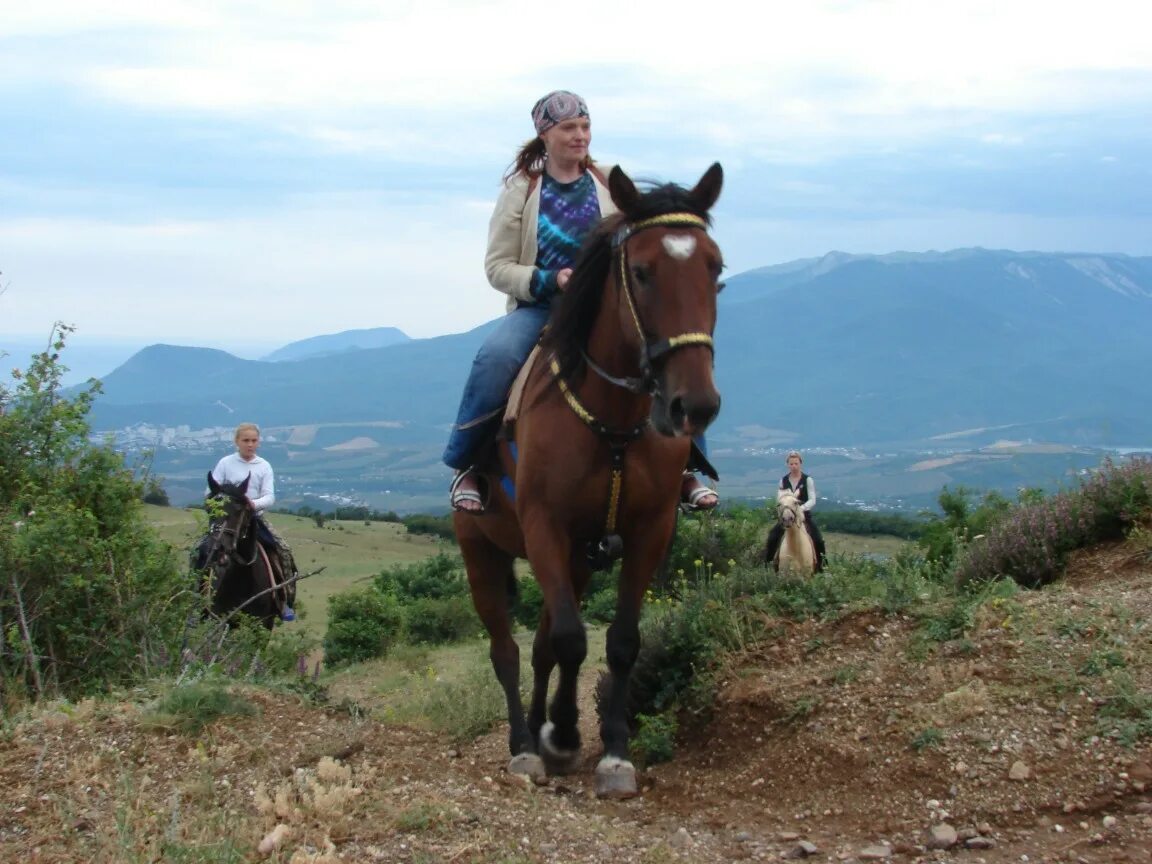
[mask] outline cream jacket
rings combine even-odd
[[[538,253],[537,242],[541,184],[537,182],[529,195],[530,179],[519,173],[505,182],[490,221],[485,267],[487,278],[493,287],[508,295],[507,312],[515,309],[518,302],[535,303],[530,291],[530,283]],[[593,173],[593,178],[602,218],[618,212],[608,190]],[[606,178],[612,167],[596,164]]]

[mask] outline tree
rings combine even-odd
[[[198,598],[186,588],[171,551],[143,520],[141,502],[144,488],[113,449],[90,443],[87,415],[100,386],[95,380],[73,395],[63,396],[60,381],[66,368],[58,361],[72,327],[56,324],[47,350],[33,356],[27,368],[13,370],[11,387],[0,382],[0,580],[0,689],[7,693],[27,692],[39,697],[56,691],[69,695],[98,691],[150,674],[173,657],[188,613]]]

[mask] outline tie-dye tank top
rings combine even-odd
[[[547,304],[556,290],[556,272],[573,266],[585,236],[599,222],[601,215],[592,173],[586,172],[578,179],[569,183],[561,183],[545,173],[541,178],[539,215],[537,227],[538,253],[530,287],[533,295],[540,304]]]

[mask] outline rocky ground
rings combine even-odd
[[[505,862],[709,862],[786,860],[936,862],[1152,862],[1152,566],[1145,555],[1120,545],[1079,557],[1065,583],[1053,589],[983,606],[966,639],[924,651],[912,620],[869,612],[832,622],[779,623],[778,638],[732,663],[711,716],[684,723],[676,758],[643,773],[642,796],[627,802],[599,802],[591,792],[594,751],[576,774],[541,787],[526,786],[505,773],[506,745],[502,730],[462,746],[428,733],[384,725],[349,706],[321,707],[294,693],[245,689],[257,713],[221,720],[194,737],[155,726],[135,703],[90,703],[66,710],[49,709],[3,731],[0,748],[0,861]],[[1123,674],[1132,723],[1121,741],[1101,723]],[[594,717],[585,711],[586,741],[595,742]]]

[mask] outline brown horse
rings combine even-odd
[[[777,504],[777,513],[784,532],[773,563],[774,568],[778,571],[789,571],[796,575],[811,576],[815,572],[816,566],[815,547],[805,523],[805,513],[798,498],[789,491],[779,493]]]
[[[579,604],[593,569],[622,556],[615,618],[607,633],[608,680],[598,706],[604,753],[596,769],[596,793],[603,798],[637,795],[635,772],[629,758],[627,699],[629,678],[639,652],[639,620],[643,596],[669,545],[673,533],[682,476],[693,436],[703,431],[719,412],[720,398],[713,381],[713,343],[721,254],[708,233],[709,211],[721,192],[722,168],[715,163],[692,190],[669,184],[641,192],[619,167],[611,172],[608,186],[620,213],[604,221],[588,240],[564,294],[557,301],[542,341],[543,354],[527,378],[513,440],[501,442],[492,464],[481,475],[491,494],[485,514],[455,513],[455,526],[476,608],[490,636],[490,660],[507,699],[511,772],[542,783],[546,773],[562,773],[574,769],[581,744],[577,723],[577,675],[588,650]],[[531,652],[534,680],[527,718],[519,691],[519,650],[511,632],[509,602],[515,589],[514,558],[528,558],[545,603]],[[547,703],[551,671],[560,668],[556,695]]]

